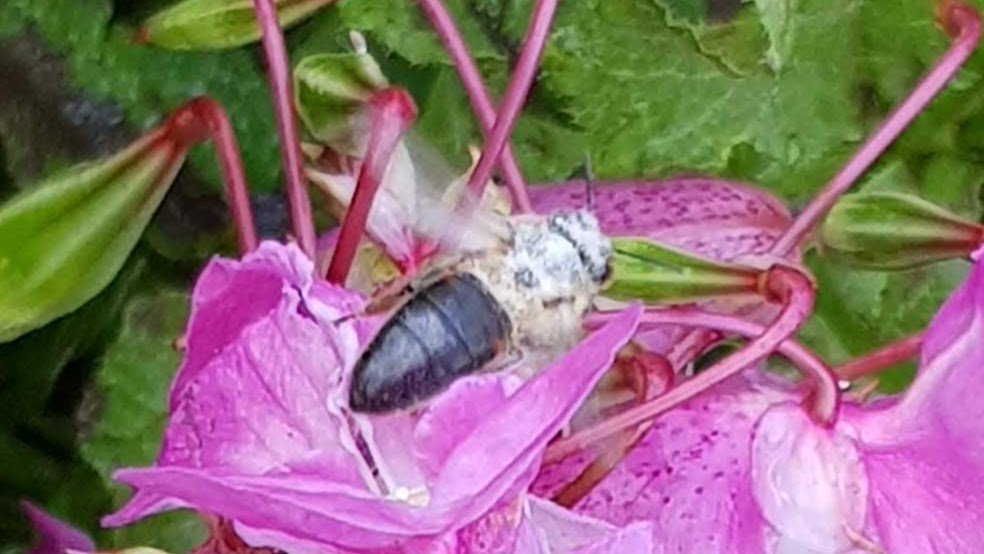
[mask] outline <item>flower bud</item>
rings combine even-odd
[[[165,48],[179,50],[212,50],[232,48],[260,40],[261,32],[254,13],[253,0],[187,0],[178,3],[150,17],[140,29],[137,39],[141,42],[147,42]],[[304,19],[333,0],[275,0],[280,27],[287,27]]]
[[[612,278],[603,296],[617,300],[639,299],[649,304],[677,304],[737,295],[756,294],[760,272],[756,269],[707,259],[650,240],[617,238],[613,239]]]
[[[824,253],[858,267],[887,270],[909,268],[951,258],[965,257],[982,243],[982,227],[914,195],[891,192],[871,192],[848,195],[838,202],[829,213],[821,230],[821,247]]]
[[[123,151],[101,161],[81,164],[59,173],[11,198],[0,206],[0,342],[6,342],[77,309],[107,286],[122,267],[169,188],[185,157],[189,144],[180,132],[169,133],[169,124],[145,135]]]
[[[372,95],[389,87],[388,81],[372,56],[367,53],[362,35],[352,32],[351,37],[354,52],[339,54],[319,54],[306,57],[299,62],[293,72],[296,107],[309,132],[320,142],[343,154],[360,157],[364,155],[365,145],[368,138],[369,126],[365,109]]]

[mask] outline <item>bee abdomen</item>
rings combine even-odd
[[[351,409],[357,412],[377,413],[407,408],[444,390],[460,377],[476,372],[495,358],[502,350],[511,332],[510,321],[495,299],[475,276],[463,272],[440,281],[423,290],[400,308],[397,312],[381,329],[354,367],[349,402]]]

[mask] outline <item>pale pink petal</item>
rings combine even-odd
[[[917,376],[904,395],[891,404],[891,409],[871,410],[860,429],[865,440],[872,443],[896,443],[899,435],[925,433],[927,429],[950,436],[962,451],[984,467],[984,436],[978,423],[984,419],[984,404],[980,400],[984,392],[984,383],[981,372],[984,367],[984,262],[978,261],[973,264],[968,278],[947,300],[927,328],[921,353],[921,360]]]
[[[771,407],[762,418],[756,428],[752,446],[752,488],[762,513],[779,537],[784,549],[810,551],[819,554],[836,554],[851,549],[855,537],[864,527],[867,516],[869,486],[857,444],[842,432],[817,426],[798,404],[790,403]]]
[[[366,225],[366,233],[394,259],[404,263],[412,262],[418,249],[417,239],[414,230],[417,224],[415,169],[406,147],[401,144],[394,151],[393,156],[387,168],[381,185],[373,201]],[[307,175],[320,188],[347,207],[355,190],[356,174],[329,174],[308,168]],[[330,239],[322,245],[331,244]]]

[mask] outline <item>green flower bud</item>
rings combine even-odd
[[[838,202],[828,215],[821,230],[821,248],[824,254],[858,267],[887,270],[906,269],[946,259],[964,257],[977,248],[984,237],[981,226],[963,219],[936,205],[913,195],[891,192],[872,192],[848,195]]]
[[[165,126],[152,131],[121,152],[101,161],[78,165],[55,175],[0,204],[0,342],[6,342],[77,309],[108,285],[121,268],[165,195],[184,160],[189,145],[180,137],[172,137]]]
[[[294,69],[295,102],[299,115],[309,131],[317,140],[341,153],[354,156],[362,156],[368,130],[363,108],[374,94],[389,87],[389,83],[376,62],[367,52],[361,34],[351,33],[354,52],[341,54],[321,54],[309,56],[301,60]]]
[[[259,40],[262,34],[255,19],[253,0],[185,0],[156,14],[147,20],[139,32],[138,39],[165,48],[179,50],[212,50],[233,48]],[[279,24],[284,29],[306,18],[334,0],[276,0]]]
[[[612,278],[603,296],[617,300],[628,300],[637,299],[652,304],[671,304],[686,303],[736,295],[754,294],[758,290],[759,270],[748,267],[714,261],[645,239],[615,238],[613,242]]]

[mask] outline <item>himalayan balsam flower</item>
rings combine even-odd
[[[349,550],[391,552],[453,551],[474,544],[500,544],[520,552],[606,552],[625,541],[647,542],[652,534],[643,525],[624,529],[595,521],[591,526],[565,523],[564,518],[573,516],[526,499],[524,491],[535,474],[543,448],[569,418],[634,331],[641,311],[633,307],[525,385],[506,373],[461,380],[417,417],[402,415],[374,418],[343,415],[347,372],[379,322],[377,318],[351,317],[365,306],[365,298],[314,278],[312,264],[296,247],[267,242],[240,262],[216,259],[205,269],[194,290],[186,357],[175,378],[170,395],[170,420],[155,467],[120,470],[115,477],[139,490],[129,504],[103,522],[118,526],[166,509],[188,507],[234,520],[237,532],[251,545],[276,547],[293,553]],[[355,428],[360,430],[379,477],[367,466],[355,441]],[[541,550],[558,536],[568,541],[569,550]],[[543,529],[566,525],[572,535],[556,534]],[[488,537],[506,535],[511,545]]]
[[[748,552],[827,554],[884,552],[908,554],[984,552],[984,450],[980,449],[981,387],[977,372],[984,364],[984,252],[978,251],[968,279],[946,302],[926,331],[918,376],[905,394],[863,404],[846,403],[836,424],[828,430],[812,422],[798,403],[803,393],[787,383],[756,373],[742,375],[661,416],[627,459],[574,506],[575,511],[620,525],[649,520],[655,527],[654,541],[668,553],[721,553]],[[582,454],[545,467],[533,487],[535,493],[550,497],[579,472],[588,460]]]

